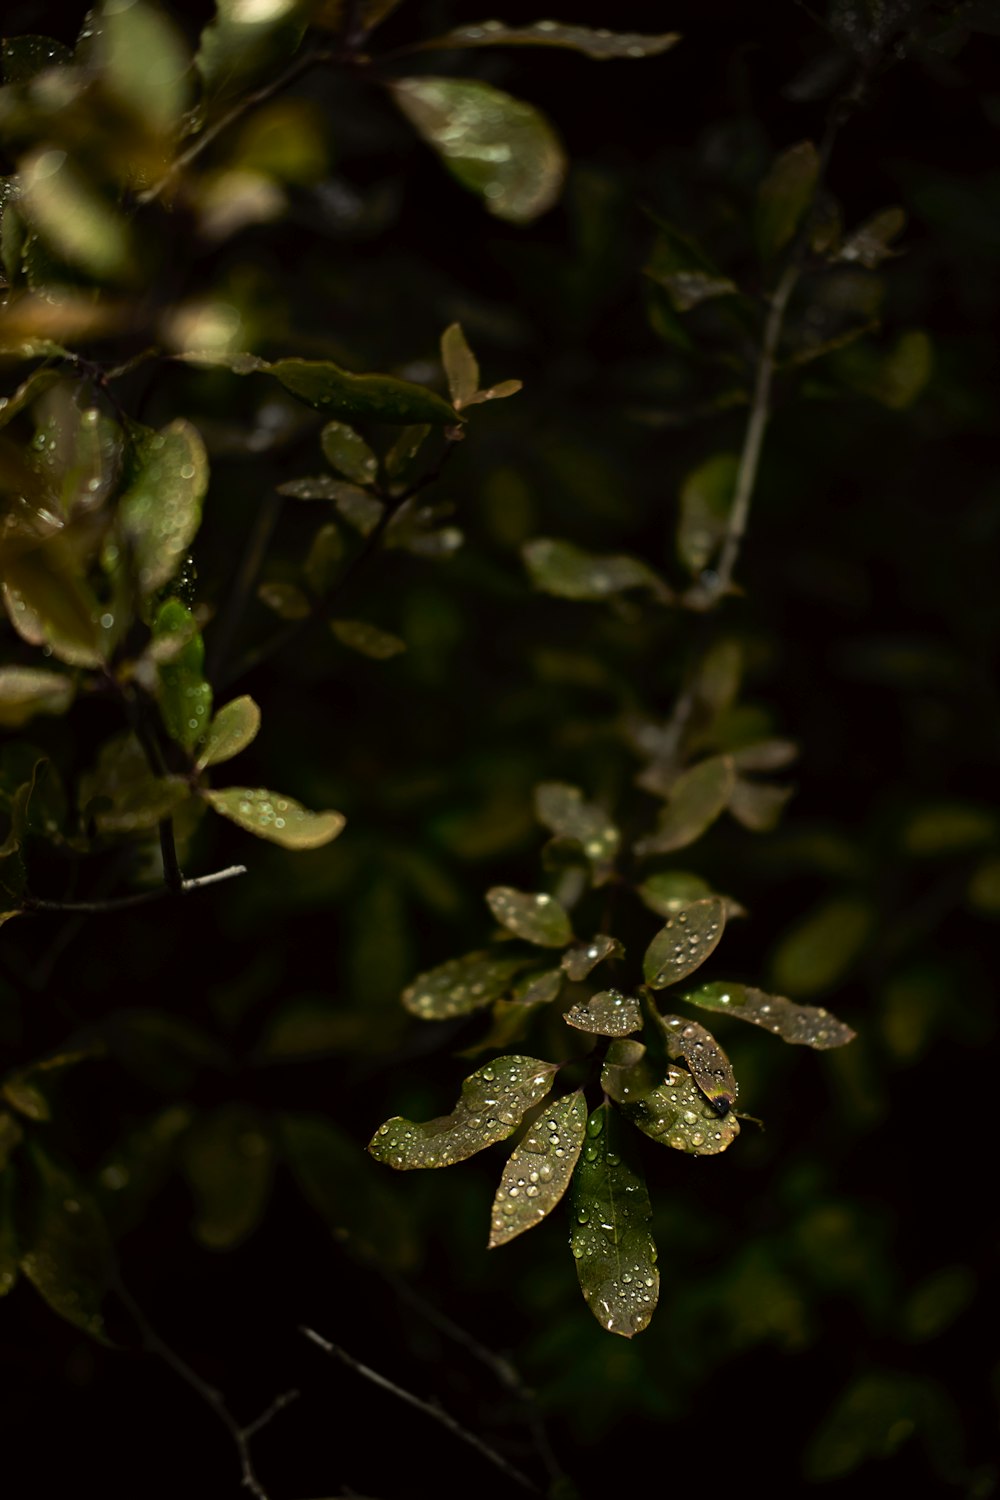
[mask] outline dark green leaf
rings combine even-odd
[[[635,848],[639,856],[671,852],[692,844],[708,829],[729,803],[734,782],[734,769],[731,755],[712,756],[695,765],[681,775],[672,787],[668,804],[659,817],[656,830],[636,843]]]
[[[171,580],[180,568],[201,523],[202,504],[208,485],[207,455],[199,434],[185,419],[178,419],[158,433],[146,428],[133,427],[134,452],[131,479],[119,505],[119,521],[123,539],[136,568],[139,585],[144,597],[149,597]]]
[[[534,796],[535,814],[539,821],[559,838],[571,840],[580,845],[592,866],[596,885],[602,885],[611,873],[621,842],[619,830],[599,805],[584,801],[582,792],[574,786],[556,782],[545,782],[536,786]]]
[[[347,820],[337,811],[311,812],[293,799],[261,788],[230,787],[219,791],[205,791],[203,796],[216,812],[257,836],[291,850],[315,849],[330,842],[340,834]]]
[[[273,1165],[273,1144],[254,1112],[240,1104],[227,1105],[200,1119],[190,1130],[183,1144],[183,1166],[196,1200],[195,1235],[208,1249],[229,1249],[249,1237],[262,1217],[269,1192]]]
[[[15,1201],[18,1184],[17,1174],[13,1168],[0,1169],[0,1298],[9,1293],[15,1287],[19,1272],[19,1249],[14,1217]]]
[[[67,675],[40,668],[10,665],[0,667],[0,727],[17,729],[38,714],[61,715],[70,707],[76,692],[76,681]]]
[[[305,579],[314,595],[321,598],[329,591],[337,575],[339,564],[343,554],[343,545],[340,531],[335,523],[331,522],[320,527],[312,540],[303,569]]]
[[[737,983],[720,981],[703,985],[683,995],[684,1001],[712,1011],[726,1013],[769,1030],[791,1044],[807,1045],[819,1051],[844,1045],[854,1039],[854,1032],[823,1008],[796,1004],[784,997]]]
[[[526,1112],[545,1097],[551,1087],[557,1066],[529,1057],[508,1055],[486,1065],[465,1079],[458,1104],[451,1114],[421,1124],[396,1116],[380,1127],[367,1148],[376,1159],[399,1170],[444,1167],[463,1160],[512,1134]]]
[[[772,957],[771,972],[777,988],[797,996],[810,996],[833,987],[849,972],[866,946],[873,927],[873,913],[869,902],[862,897],[842,896],[825,902],[808,914],[781,939]]]
[[[189,352],[185,357],[189,363],[206,366],[223,366],[238,374],[264,373],[273,375],[288,390],[308,405],[344,421],[371,420],[394,424],[428,423],[434,426],[455,423],[457,415],[452,407],[433,392],[423,387],[388,375],[351,373],[329,361],[286,358],[272,363],[249,354],[219,355]]]
[[[207,731],[197,764],[199,770],[228,760],[240,753],[254,740],[259,730],[261,719],[260,709],[251,697],[244,695],[225,704],[215,715]]]
[[[562,1198],[568,1186],[584,1141],[587,1113],[583,1094],[576,1092],[553,1102],[529,1128],[521,1142],[513,1151],[505,1166],[492,1208],[489,1248],[495,1248],[533,1227],[549,1214]]]
[[[486,900],[496,920],[516,936],[534,944],[547,947],[563,947],[574,939],[568,915],[559,902],[550,894],[521,892],[510,887],[493,887],[486,893]]]
[[[331,631],[342,644],[372,659],[387,660],[405,651],[407,646],[400,638],[365,621],[354,619],[336,619],[330,622]]]
[[[348,480],[362,486],[372,483],[377,475],[378,463],[374,452],[355,430],[343,423],[334,421],[327,424],[321,433],[321,444],[324,455],[331,466]]]
[[[668,587],[648,565],[638,559],[626,556],[604,556],[589,553],[569,542],[546,538],[536,538],[523,547],[523,556],[533,583],[539,590],[567,599],[583,601],[602,601],[635,588],[646,588],[661,603],[669,603],[673,597]]]
[[[812,203],[819,173],[819,157],[815,146],[806,140],[784,152],[774,163],[758,190],[756,210],[756,237],[758,250],[762,260],[769,261],[781,252],[794,237]]]
[[[19,163],[21,190],[17,209],[61,260],[98,280],[118,283],[132,280],[137,257],[131,229],[126,220],[64,150],[45,145],[33,151]]]
[[[679,1016],[669,1015],[658,1016],[664,1033],[668,1055],[673,1059],[684,1061],[698,1087],[719,1115],[725,1115],[735,1104],[738,1088],[729,1059],[710,1032],[698,1023]]]
[[[211,719],[212,689],[204,677],[204,644],[191,611],[179,600],[175,598],[166,601],[157,612],[153,626],[153,640],[159,647],[173,638],[178,647],[158,663],[158,699],[161,716],[169,737],[190,752],[207,731]]]
[[[726,919],[724,903],[720,897],[707,897],[691,903],[669,917],[646,951],[643,965],[645,981],[654,989],[661,989],[678,982],[696,970],[713,953],[721,938]]]
[[[680,33],[648,35],[633,33],[620,33],[546,20],[522,26],[508,26],[501,22],[492,20],[459,27],[443,35],[420,44],[422,50],[432,49],[473,48],[503,45],[528,45],[564,48],[579,52],[594,60],[649,58],[665,52],[680,40]]]
[[[73,61],[72,51],[61,42],[46,36],[31,34],[24,34],[3,39],[0,52],[2,56],[3,82],[7,84],[28,83],[51,67],[63,66]]]
[[[565,1014],[564,1019],[567,1024],[576,1029],[597,1035],[619,1038],[641,1030],[642,1018],[639,1001],[633,997],[624,995],[618,989],[609,989],[592,994],[587,1001],[575,1004]]]
[[[483,1008],[508,992],[514,977],[526,964],[527,960],[492,950],[474,952],[447,962],[418,976],[402,995],[402,1001],[407,1010],[422,1019],[445,1019]]]
[[[603,1328],[629,1339],[648,1325],[657,1302],[659,1285],[655,1245],[650,1230],[652,1213],[645,1181],[626,1155],[628,1143],[613,1110],[604,1103],[587,1121],[584,1147],[572,1179],[572,1222],[570,1242],[584,1299]]]
[[[102,1342],[107,1342],[101,1308],[109,1283],[112,1267],[112,1250],[107,1229],[97,1204],[85,1187],[70,1171],[56,1164],[37,1144],[29,1147],[28,1209],[21,1245],[21,1270],[56,1313]]]
[[[620,957],[624,955],[624,948],[619,940],[604,934],[597,934],[590,941],[575,945],[566,951],[561,960],[561,966],[571,981],[578,982],[585,980],[596,966],[610,957]]]
[[[899,253],[891,248],[891,241],[901,234],[906,225],[906,213],[901,207],[891,207],[876,214],[845,239],[836,256],[837,260],[859,263],[868,269],[875,269],[885,260]]]
[[[686,477],[681,490],[677,543],[678,557],[695,577],[706,568],[726,535],[739,464],[738,455],[726,453],[713,456]]]
[[[260,585],[257,590],[257,596],[263,604],[280,618],[289,621],[297,621],[307,619],[312,612],[312,604],[303,590],[297,584],[280,581],[270,581]]]

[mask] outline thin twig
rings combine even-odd
[[[543,1493],[531,1479],[488,1445],[476,1434],[462,1426],[458,1421],[436,1403],[426,1401],[416,1396],[354,1358],[339,1346],[328,1341],[313,1330],[303,1326],[300,1330],[305,1337],[359,1375],[442,1426],[456,1438],[472,1448],[489,1463],[522,1488],[535,1495]]]
[[[103,914],[122,910],[159,901],[169,896],[188,894],[248,873],[245,865],[234,865],[224,869],[194,878],[182,880],[176,891],[166,886],[121,897],[86,901],[65,901],[28,896],[23,899],[22,910],[25,914],[49,911]]]

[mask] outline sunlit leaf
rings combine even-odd
[[[311,407],[344,421],[373,420],[391,424],[423,423],[439,425],[454,424],[457,414],[449,404],[429,389],[391,376],[378,374],[354,374],[329,361],[288,358],[272,362],[245,353],[223,354],[189,353],[183,357],[190,363],[206,367],[221,366],[241,375],[260,373],[273,375],[290,392]]]
[[[231,787],[222,790],[202,792],[203,796],[216,812],[253,834],[290,850],[304,850],[317,848],[330,842],[340,834],[346,821],[341,813],[334,811],[311,812],[291,798],[260,788]]]
[[[737,455],[727,453],[718,455],[705,461],[684,480],[680,497],[680,514],[677,533],[677,551],[681,561],[695,577],[706,568],[726,535],[739,462]]]
[[[161,716],[167,732],[176,743],[190,752],[205,733],[211,719],[212,689],[204,677],[204,644],[193,615],[178,598],[166,600],[157,612],[153,626],[153,640],[159,642],[174,636],[182,643],[168,660],[158,662],[158,698]]]
[[[277,580],[262,583],[257,590],[257,596],[264,605],[280,618],[289,621],[299,621],[307,619],[312,612],[313,607],[306,593],[296,584]]]
[[[619,940],[604,934],[597,934],[588,942],[579,943],[568,949],[562,956],[561,966],[571,981],[579,982],[587,978],[596,966],[610,957],[622,957],[625,949]]]
[[[678,982],[693,972],[712,954],[721,939],[726,917],[722,898],[712,896],[695,901],[670,916],[647,948],[643,963],[644,977],[651,988],[660,989]]]
[[[531,893],[519,891],[510,887],[493,887],[486,893],[486,900],[496,920],[516,936],[534,944],[547,947],[562,947],[571,942],[573,935],[569,917],[560,903],[548,893]]]
[[[641,856],[670,852],[687,846],[696,841],[711,825],[727,806],[732,794],[734,771],[732,758],[728,755],[712,756],[696,764],[678,778],[671,789],[669,802],[660,814],[655,831],[635,844],[636,853]]]
[[[197,762],[198,770],[229,760],[244,750],[255,738],[259,730],[261,719],[260,709],[251,697],[244,695],[225,704],[215,715],[208,729]]]
[[[378,466],[377,458],[369,446],[354,429],[340,422],[331,422],[326,424],[321,434],[321,444],[324,455],[331,466],[347,479],[361,485],[371,484],[376,478]]]
[[[668,587],[648,565],[638,559],[627,556],[606,556],[589,553],[569,542],[546,538],[535,538],[522,548],[525,562],[535,588],[562,598],[581,601],[601,601],[636,588],[648,589],[658,602],[669,603],[673,596]]]
[[[104,1220],[92,1195],[72,1173],[52,1160],[41,1147],[33,1143],[29,1146],[28,1211],[21,1239],[21,1270],[55,1312],[98,1340],[107,1342],[101,1308],[109,1283],[112,1266],[112,1249]]]
[[[576,1029],[596,1035],[614,1037],[623,1037],[640,1030],[642,1025],[642,1016],[639,1002],[636,998],[625,995],[617,989],[609,989],[592,994],[588,1000],[573,1005],[565,1014],[564,1019],[567,1024]]]
[[[60,259],[100,280],[123,282],[132,278],[136,261],[131,227],[64,151],[47,145],[35,150],[20,163],[21,191],[18,208]]]
[[[730,814],[745,827],[754,832],[769,832],[777,826],[786,805],[793,793],[794,788],[752,781],[747,778],[736,775],[728,806]]]
[[[534,797],[535,814],[539,821],[559,838],[571,840],[580,845],[593,868],[595,884],[603,884],[611,872],[620,846],[621,838],[619,830],[599,805],[584,801],[582,792],[574,786],[556,782],[545,782],[536,786]]]
[[[406,651],[406,644],[400,638],[365,621],[354,619],[335,619],[330,622],[331,631],[342,644],[372,659],[386,660]]]
[[[551,125],[536,108],[482,81],[424,76],[391,80],[389,86],[400,108],[461,184],[481,196],[489,212],[515,223],[528,223],[552,207],[558,197],[567,168],[563,149]]]
[[[659,1277],[656,1265],[656,1247],[650,1231],[652,1212],[645,1181],[627,1155],[629,1144],[614,1111],[604,1103],[587,1120],[584,1146],[572,1178],[571,1247],[583,1296],[602,1328],[630,1339],[649,1324],[658,1299]]]
[[[0,667],[0,726],[7,728],[19,728],[38,714],[59,715],[66,712],[75,697],[76,683],[74,679],[64,674],[39,668],[8,665]]]
[[[859,263],[868,269],[875,269],[886,259],[899,254],[891,246],[891,241],[898,237],[906,225],[906,213],[901,207],[890,207],[874,215],[845,239],[836,256],[837,260]]]
[[[509,957],[501,951],[488,950],[474,952],[446,962],[418,976],[402,995],[402,1003],[411,1013],[423,1019],[446,1019],[485,1007],[508,992],[514,977],[526,964],[524,957]]]
[[[833,987],[852,968],[867,944],[873,925],[873,913],[869,903],[864,897],[844,896],[833,898],[811,911],[782,937],[772,956],[771,971],[776,988],[796,996],[809,996]]]
[[[421,50],[483,47],[503,45],[527,45],[563,48],[579,52],[594,60],[629,59],[649,58],[666,52],[681,39],[678,33],[653,34],[621,33],[547,20],[521,26],[510,26],[498,21],[489,20],[459,27],[443,35],[421,43]]]
[[[441,353],[453,405],[458,411],[479,391],[479,365],[466,340],[463,330],[457,322],[447,328],[441,338]]]
[[[174,578],[200,526],[203,500],[208,486],[208,464],[204,445],[197,431],[185,419],[177,419],[159,433],[133,426],[133,466],[128,486],[120,501],[118,514],[123,538],[136,567],[140,588],[147,597]]]
[[[796,1004],[787,998],[737,983],[720,981],[703,985],[683,995],[684,1001],[712,1011],[730,1014],[737,1018],[765,1028],[789,1043],[805,1045],[821,1050],[842,1046],[854,1039],[854,1032],[823,1008]]]
[[[243,1105],[232,1103],[198,1119],[183,1142],[182,1163],[196,1201],[195,1236],[209,1249],[229,1249],[246,1239],[259,1224],[268,1197],[273,1166],[274,1145],[255,1113]]]
[[[676,1015],[667,1014],[658,1017],[664,1033],[668,1055],[676,1061],[684,1061],[699,1088],[712,1105],[717,1114],[724,1116],[735,1104],[738,1088],[729,1059],[710,1032],[698,1023]]]
[[[399,1170],[447,1166],[463,1160],[512,1134],[526,1112],[549,1093],[557,1065],[522,1056],[505,1056],[483,1066],[463,1082],[459,1102],[452,1113],[422,1124],[396,1116],[381,1126],[367,1148],[376,1159]]]
[[[602,1085],[609,1097],[618,1103],[624,1115],[646,1135],[668,1148],[699,1156],[714,1155],[727,1150],[740,1132],[739,1122],[731,1111],[721,1116],[701,1091],[689,1071],[669,1065],[665,1079],[654,1086],[649,1063],[642,1044],[618,1040],[611,1044],[602,1073]]]
[[[489,1247],[494,1248],[533,1227],[549,1214],[562,1198],[568,1186],[584,1141],[587,1117],[586,1104],[582,1094],[578,1091],[553,1102],[529,1129],[506,1163],[492,1208]]]
[[[806,140],[791,148],[778,157],[758,189],[755,224],[757,247],[762,260],[767,261],[775,257],[791,242],[811,205],[819,174],[819,156],[814,144]]]

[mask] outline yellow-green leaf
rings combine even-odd
[[[572,941],[573,935],[569,918],[564,908],[554,897],[546,893],[522,892],[510,887],[493,887],[486,893],[486,900],[496,920],[516,936],[534,944],[547,947],[563,947]]]
[[[224,705],[216,714],[209,727],[197,762],[198,770],[229,760],[245,749],[256,738],[261,720],[260,708],[250,696],[244,695]]]
[[[334,619],[330,625],[332,632],[342,644],[372,659],[387,660],[405,651],[407,646],[400,638],[365,621],[353,619]]]
[[[447,328],[441,338],[441,353],[453,405],[458,410],[468,403],[479,390],[479,365],[468,344],[461,326],[455,322]]]
[[[20,164],[21,192],[17,206],[44,241],[62,260],[99,280],[122,282],[133,278],[136,254],[131,230],[126,221],[64,151],[51,145],[33,150]]]
[[[670,916],[647,948],[643,964],[645,981],[654,989],[664,988],[678,982],[696,970],[713,952],[721,939],[726,919],[724,903],[720,897],[713,896],[697,900]]]
[[[569,542],[547,538],[535,538],[521,549],[534,587],[558,597],[580,601],[602,601],[635,588],[645,588],[661,603],[668,603],[674,598],[669,588],[650,567],[639,559],[623,555],[600,555],[589,553]]]
[[[706,460],[684,480],[680,497],[680,514],[677,532],[677,550],[680,561],[696,577],[708,566],[726,534],[739,462],[736,454],[723,453]]]
[[[622,33],[547,20],[520,26],[509,26],[499,21],[489,20],[459,27],[441,36],[420,44],[421,50],[484,47],[506,45],[523,45],[565,48],[599,61],[649,58],[666,52],[681,39],[679,33],[650,34]]]
[[[76,682],[72,677],[45,669],[22,666],[1,666],[0,671],[0,726],[17,729],[38,714],[59,715],[66,712],[73,700],[76,692]]]
[[[327,844],[339,835],[346,823],[343,814],[335,811],[312,812],[291,798],[260,788],[231,787],[221,790],[203,792],[204,798],[219,814],[259,837],[291,850],[308,850]]]
[[[371,484],[376,478],[378,466],[377,458],[369,446],[355,430],[343,423],[334,421],[326,424],[321,435],[321,444],[324,455],[331,466],[348,480],[361,485]]]
[[[124,542],[135,563],[139,585],[144,596],[149,597],[174,577],[184,559],[200,525],[203,501],[208,485],[208,463],[204,445],[197,431],[185,419],[178,419],[158,433],[145,428],[133,427],[134,451],[132,476],[119,505],[119,520]]]
[[[167,659],[159,660],[157,668],[159,709],[169,737],[190,752],[206,732],[211,717],[212,689],[204,677],[204,644],[192,613],[178,598],[166,600],[157,612],[153,626],[153,640],[158,644],[173,638],[179,643]]]

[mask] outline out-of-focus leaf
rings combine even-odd
[[[4,38],[0,47],[2,59],[2,77],[5,84],[27,83],[51,67],[63,66],[73,61],[72,51],[62,43],[50,37],[32,34]]]
[[[157,613],[153,626],[153,638],[157,643],[174,636],[183,642],[170,659],[158,663],[158,700],[163,723],[172,740],[190,752],[206,732],[211,717],[212,689],[204,677],[204,644],[191,611],[177,598],[166,600]]]
[[[837,260],[859,263],[868,269],[876,269],[883,261],[900,253],[891,248],[891,241],[898,237],[906,225],[906,213],[901,207],[890,207],[874,215],[845,239],[836,256]]]
[[[726,919],[724,903],[721,898],[714,896],[695,901],[670,916],[647,948],[643,963],[644,978],[653,989],[661,989],[678,982],[693,972],[710,956],[720,942]]]
[[[0,428],[6,427],[11,420],[48,390],[58,383],[61,377],[58,371],[48,367],[40,367],[32,372],[9,397],[0,397]]]
[[[646,1135],[669,1148],[698,1156],[715,1155],[727,1150],[739,1133],[739,1124],[732,1111],[721,1117],[700,1090],[691,1074],[684,1069],[668,1066],[666,1079],[651,1088],[650,1068],[642,1044],[620,1040],[611,1044],[602,1073],[602,1084],[607,1094],[619,1104],[623,1114]]]
[[[825,902],[811,912],[784,935],[771,957],[771,973],[776,987],[795,996],[809,996],[833,987],[853,966],[866,946],[873,927],[873,914],[869,901],[859,896],[842,896]]]
[[[99,1054],[101,1048],[91,1047],[56,1054],[39,1060],[7,1076],[3,1081],[2,1094],[7,1104],[29,1119],[36,1121],[45,1121],[51,1118],[51,1109],[44,1084],[47,1075],[61,1072]]]
[[[173,578],[184,559],[200,525],[203,501],[208,485],[208,464],[204,445],[197,431],[185,419],[178,419],[158,433],[145,428],[133,427],[133,464],[130,482],[119,504],[118,516],[124,542],[135,563],[140,590],[147,598]]]
[[[107,1342],[101,1308],[112,1270],[112,1249],[104,1220],[92,1195],[69,1171],[56,1163],[34,1142],[28,1149],[30,1174],[27,1180],[28,1210],[21,1245],[21,1270],[55,1312],[98,1340]]]
[[[72,677],[41,668],[11,665],[0,667],[0,726],[10,729],[20,727],[38,714],[60,715],[66,712],[75,697],[76,683]]]
[[[446,962],[418,976],[402,995],[402,1002],[408,1011],[422,1019],[438,1020],[469,1013],[488,1005],[508,992],[514,977],[529,961],[521,957],[509,957],[501,951],[489,950],[474,952]]]
[[[974,872],[970,879],[967,893],[969,902],[976,910],[984,915],[993,916],[1000,914],[1000,859],[992,858],[983,861]]]
[[[280,618],[289,621],[297,621],[307,619],[312,612],[312,605],[306,593],[296,584],[278,580],[262,583],[257,590],[257,596],[264,605]]]
[[[701,761],[680,776],[671,789],[669,802],[659,817],[655,831],[636,843],[635,850],[639,856],[671,852],[685,847],[696,841],[711,825],[727,806],[732,794],[735,774],[731,755],[718,755]]]
[[[673,313],[682,314],[705,301],[738,292],[736,284],[718,270],[695,242],[672,226],[656,219],[660,232],[645,271],[646,275],[665,288]]]
[[[717,894],[712,891],[708,882],[691,872],[679,871],[665,871],[651,875],[637,888],[636,893],[647,908],[664,917],[672,916],[694,901]],[[721,896],[727,921],[736,916],[746,916],[746,911],[738,902],[727,896]]]
[[[101,281],[124,282],[133,278],[136,256],[132,233],[127,223],[62,149],[47,145],[31,152],[21,163],[19,209],[48,246],[64,261]]]
[[[807,1045],[819,1051],[845,1045],[855,1037],[854,1032],[823,1008],[796,1004],[787,998],[737,983],[720,981],[703,985],[683,995],[684,1001],[712,1011],[726,1013],[769,1030],[791,1044]]]
[[[597,934],[588,942],[579,943],[568,949],[562,956],[561,966],[571,981],[578,982],[585,980],[596,966],[610,957],[622,957],[625,949],[619,940],[604,934]]]
[[[95,770],[81,776],[79,792],[80,806],[88,816],[92,816],[98,831],[105,833],[130,833],[153,828],[190,796],[190,789],[180,777],[157,778],[150,770],[143,750],[135,737],[128,734],[116,736],[102,747]]]
[[[486,893],[486,900],[496,920],[516,936],[534,944],[546,947],[564,947],[574,939],[569,916],[557,899],[546,893],[522,892],[510,887],[493,887]]]
[[[904,410],[913,404],[927,386],[933,371],[933,347],[927,334],[922,330],[911,330],[901,334],[891,349],[883,351],[868,344],[859,344],[844,350],[835,357],[834,369],[844,382],[858,392],[893,410]]]
[[[303,568],[305,579],[314,595],[321,598],[327,593],[336,578],[339,564],[343,554],[343,544],[340,531],[335,523],[331,522],[320,527],[312,541]]]
[[[477,361],[468,344],[461,326],[455,322],[447,328],[441,338],[441,353],[452,402],[456,410],[460,410],[478,392],[480,375]]]
[[[793,788],[752,781],[737,774],[728,806],[730,814],[745,827],[754,832],[769,832],[775,828],[788,801],[793,794]]]
[[[406,651],[406,644],[400,638],[365,621],[356,619],[335,619],[330,622],[331,631],[342,644],[372,659],[387,660]]]
[[[668,1055],[676,1061],[684,1061],[698,1087],[712,1105],[716,1113],[723,1116],[735,1105],[738,1089],[730,1061],[716,1040],[706,1028],[683,1017],[667,1014],[658,1017],[663,1030]]]
[[[438,152],[448,169],[463,186],[478,194],[489,212],[514,223],[528,223],[552,207],[560,193],[566,169],[564,150],[550,123],[536,108],[478,80],[422,76],[396,79],[389,86],[398,105],[423,138]]]
[[[562,598],[581,601],[602,601],[635,588],[645,588],[661,603],[670,603],[673,597],[668,587],[648,565],[638,559],[623,555],[607,556],[589,553],[569,542],[546,538],[535,538],[523,547],[523,556],[533,583],[538,589]]]
[[[493,20],[461,26],[443,35],[421,43],[420,50],[488,47],[502,45],[531,45],[563,48],[579,52],[594,60],[629,59],[647,58],[661,54],[673,47],[681,39],[679,33],[654,34],[620,33],[546,20],[522,26],[508,26],[501,22]]]
[[[299,45],[312,8],[310,0],[270,0],[265,4],[249,4],[244,0],[217,0],[215,16],[201,34],[200,43],[194,62],[202,81],[205,94],[210,101],[221,101],[231,96],[263,73],[273,69],[277,72]]]
[[[757,247],[762,260],[769,261],[781,252],[793,239],[811,205],[819,174],[819,155],[812,142],[805,141],[785,151],[775,162],[758,189],[755,224]]]
[[[372,483],[377,476],[378,462],[376,456],[364,439],[352,428],[343,423],[334,421],[324,427],[321,436],[321,444],[324,455],[331,466],[348,480],[363,486]]]
[[[463,1082],[459,1101],[452,1113],[421,1124],[398,1116],[381,1125],[367,1148],[376,1159],[399,1170],[442,1167],[461,1161],[510,1135],[528,1110],[545,1097],[551,1087],[557,1066],[534,1058],[514,1055],[499,1058],[476,1071]]]
[[[97,21],[96,51],[104,88],[125,106],[138,124],[159,136],[168,137],[179,121],[187,100],[190,62],[177,30],[160,10],[139,0],[116,1],[102,5]]]
[[[423,423],[403,428],[396,440],[385,455],[385,472],[390,479],[396,479],[401,475],[416,456],[431,431],[430,425]]]
[[[902,835],[902,845],[907,854],[922,856],[952,855],[970,850],[976,850],[991,843],[996,838],[998,823],[993,809],[968,803],[951,802],[934,804],[920,808],[907,819]]]
[[[260,788],[231,787],[221,790],[203,792],[204,798],[219,814],[259,837],[291,850],[315,849],[330,842],[340,834],[346,821],[342,813],[334,811],[312,812],[291,798]]]
[[[655,1245],[650,1230],[652,1214],[647,1188],[639,1169],[627,1158],[629,1144],[613,1110],[604,1103],[587,1120],[584,1146],[572,1178],[571,1246],[584,1299],[603,1328],[629,1339],[648,1325],[656,1305],[659,1286]]]
[[[189,353],[183,357],[190,363],[207,367],[222,366],[240,375],[259,373],[271,374],[288,390],[309,406],[343,421],[372,420],[395,425],[420,423],[446,425],[456,422],[457,414],[449,404],[429,389],[388,375],[350,373],[330,361],[288,358],[270,362],[246,353],[223,354]]]
[[[621,842],[619,830],[599,805],[586,802],[579,788],[564,783],[546,782],[536,786],[534,796],[535,814],[539,821],[559,838],[571,840],[580,845],[592,866],[595,886],[603,884],[611,873]]]
[[[3,1109],[0,1113],[0,1173],[4,1172],[8,1166],[13,1153],[23,1138],[23,1128],[15,1116]]]
[[[9,1293],[17,1282],[19,1271],[19,1249],[14,1217],[15,1200],[18,1184],[17,1173],[11,1168],[6,1170],[0,1169],[0,1298]]]
[[[853,1379],[833,1405],[809,1443],[804,1460],[804,1479],[811,1484],[842,1479],[870,1459],[888,1459],[917,1432],[930,1411],[934,1422],[942,1420],[942,1394],[926,1381],[908,1371],[869,1370]]]
[[[110,1053],[125,1071],[140,1081],[145,1088],[175,1098],[191,1092],[200,1073],[223,1068],[227,1061],[226,1053],[207,1035],[191,1022],[176,1014],[147,1007],[115,1011],[103,1021],[101,1028],[102,1037]]]
[[[244,1106],[233,1103],[201,1118],[192,1126],[183,1143],[182,1162],[196,1201],[195,1236],[209,1249],[228,1250],[249,1237],[262,1217],[270,1187],[274,1153],[273,1143],[255,1113]]]
[[[550,1003],[559,996],[563,982],[563,972],[557,969],[533,970],[516,981],[511,991],[511,1004],[532,1007]]]
[[[9,557],[4,564],[3,596],[8,615],[16,631],[30,644],[50,648],[53,655],[68,665],[92,668],[100,666],[105,658],[100,609],[93,591],[72,561],[53,541],[32,551]]]
[[[576,1092],[553,1102],[529,1129],[506,1163],[492,1208],[489,1247],[494,1248],[533,1227],[549,1214],[562,1198],[568,1186],[584,1141],[587,1117],[586,1105],[582,1093]]]
[[[638,1000],[614,988],[592,994],[587,1001],[574,1004],[565,1014],[564,1019],[567,1024],[576,1029],[596,1035],[614,1037],[623,1037],[640,1030],[642,1025],[641,1009]]]
[[[680,497],[680,513],[677,535],[677,551],[681,561],[695,577],[705,569],[725,537],[739,464],[738,455],[725,453],[706,460],[684,480]]]
[[[101,1207],[112,1233],[115,1237],[136,1227],[143,1219],[150,1203],[160,1190],[174,1167],[178,1143],[192,1121],[192,1111],[189,1106],[171,1105],[125,1131],[109,1152],[96,1175],[96,1189]]]
[[[198,770],[229,760],[244,750],[256,738],[261,720],[260,708],[250,696],[244,695],[225,704],[215,715],[207,731],[197,762]]]
[[[795,742],[782,739],[770,739],[759,741],[732,751],[731,756],[736,772],[766,772],[785,768],[797,758],[799,750]]]

